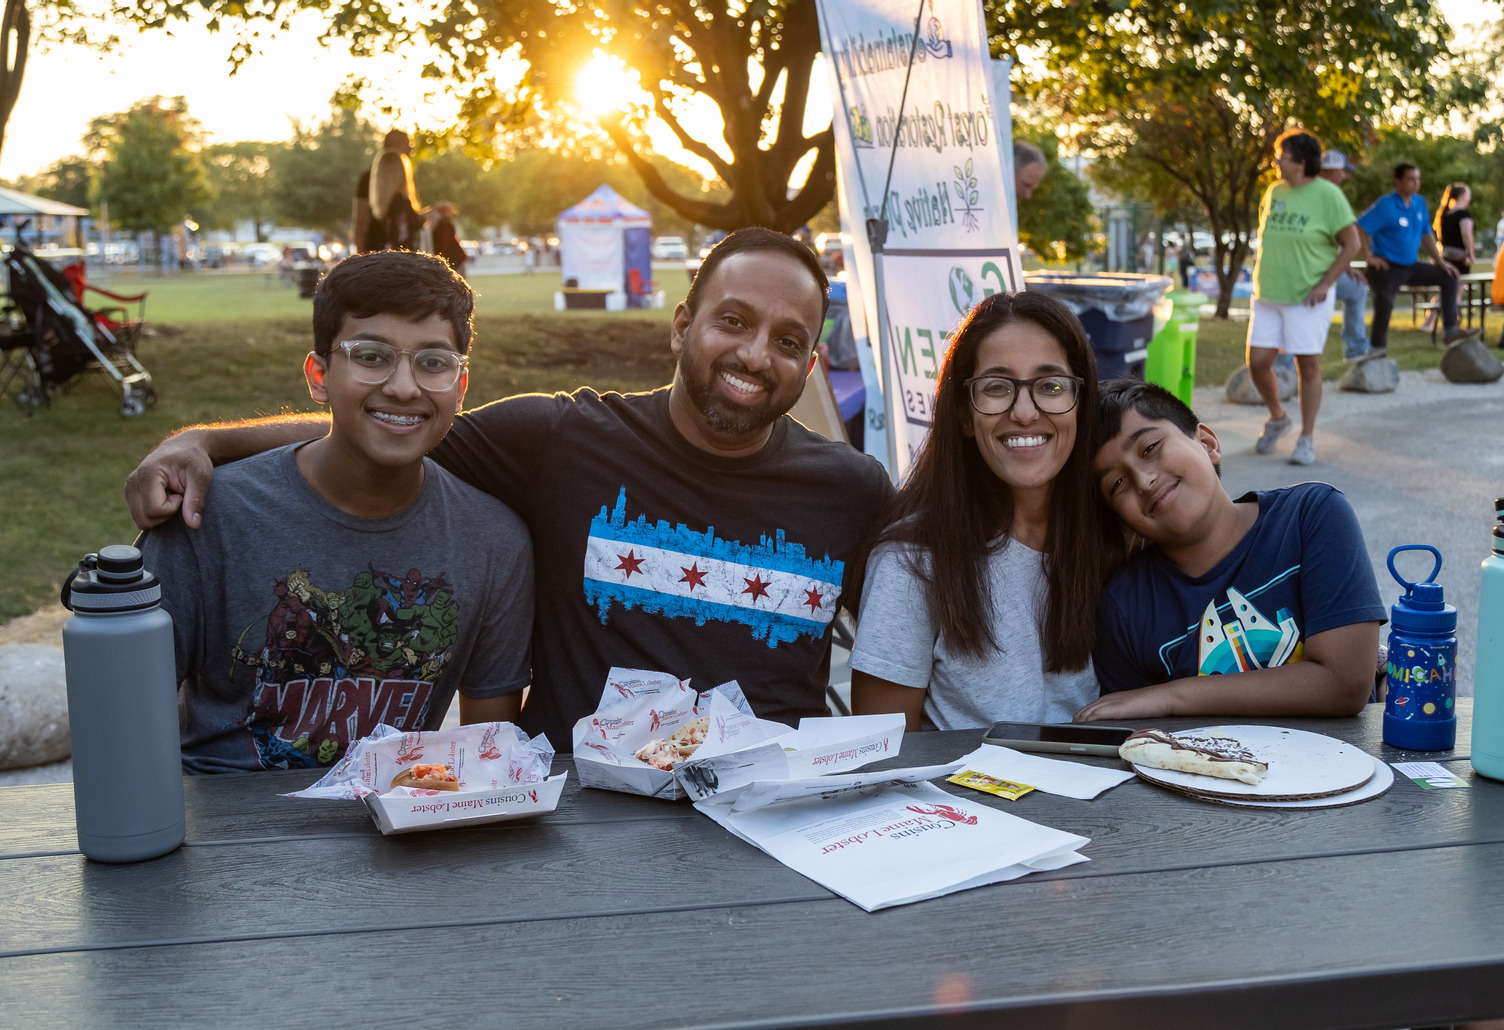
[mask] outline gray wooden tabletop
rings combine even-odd
[[[361,804],[278,798],[316,778],[312,772],[191,778],[188,782],[188,844],[168,857],[126,867],[91,864],[76,852],[69,785],[0,788],[0,1024],[21,1027],[209,1026],[430,1027],[739,1027],[932,1025],[1059,1027],[1391,1027],[1429,1025],[1504,1015],[1504,784],[1473,776],[1466,758],[1470,703],[1462,702],[1457,750],[1412,756],[1380,744],[1380,705],[1354,720],[1279,720],[1352,741],[1387,761],[1436,760],[1469,782],[1465,789],[1425,790],[1401,776],[1382,798],[1347,808],[1299,811],[1242,809],[1193,800],[1134,779],[1090,802],[1033,793],[1015,802],[986,798],[1000,809],[1090,838],[1086,864],[869,915],[677,804],[569,786],[555,814],[526,822],[381,838]],[[976,747],[980,732],[910,734],[893,766],[951,760]],[[1158,720],[1170,729],[1208,724],[1203,720]]]

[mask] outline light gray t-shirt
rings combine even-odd
[[[850,667],[900,685],[928,689],[924,715],[941,730],[986,727],[997,721],[1069,722],[1076,711],[1098,697],[1096,678],[1089,662],[1083,670],[1047,673],[1038,629],[1048,594],[1042,553],[1010,540],[991,556],[988,568],[992,598],[992,626],[997,649],[981,658],[952,654],[930,613],[924,581],[912,573],[902,545],[885,544],[876,549],[869,565]],[[927,575],[929,563],[926,554],[920,565]]]
[[[199,530],[189,530],[176,518],[140,537],[147,567],[163,582],[163,605],[174,619],[184,769],[196,773],[327,766],[381,722],[403,729],[438,729],[457,689],[473,698],[488,698],[523,689],[529,683],[533,593],[532,551],[526,527],[510,509],[426,460],[423,486],[415,502],[391,517],[366,520],[327,503],[303,480],[290,445],[218,469]]]

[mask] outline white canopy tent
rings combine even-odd
[[[566,287],[584,291],[605,291],[621,295],[620,304],[626,305],[630,287],[629,272],[636,269],[639,285],[652,278],[648,255],[651,219],[648,212],[623,198],[607,185],[602,185],[585,199],[561,213],[557,220],[557,233],[560,243],[562,277]]]
[[[85,217],[89,215],[89,210],[56,201],[27,194],[0,186],[0,216],[34,216],[39,215],[69,217]]]

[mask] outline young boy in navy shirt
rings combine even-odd
[[[1108,584],[1101,599],[1094,664],[1104,695],[1077,713],[1076,721],[1152,718],[1175,715],[1351,716],[1361,710],[1372,692],[1380,627],[1386,616],[1355,513],[1340,491],[1315,482],[1231,498],[1220,483],[1220,445],[1214,432],[1167,390],[1140,382],[1107,383],[1101,391],[1094,466],[1103,499],[1146,544]]]

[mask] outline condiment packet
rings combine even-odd
[[[962,756],[962,772],[969,771],[1017,783],[1026,783],[1043,792],[1085,800],[1089,800],[1135,776],[1131,770],[1105,769],[1076,762],[1049,759],[986,743],[972,753]]]
[[[970,770],[965,770],[947,778],[948,782],[1012,800],[1017,800],[1035,789],[1033,786],[1019,783]]]

